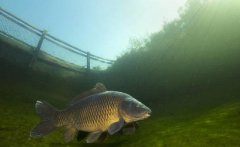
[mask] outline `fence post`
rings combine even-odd
[[[87,52],[87,72],[91,71],[90,70],[90,54],[91,53]]]
[[[33,64],[37,59],[38,54],[40,50],[44,39],[47,32],[47,31],[43,30],[45,31],[42,31],[42,34],[37,45],[37,46],[34,51],[33,54],[32,58],[30,62],[29,67],[31,68]]]

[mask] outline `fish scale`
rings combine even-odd
[[[114,103],[115,100],[117,104],[119,101],[115,96],[115,98],[102,95],[104,96],[96,97],[92,97],[86,100],[88,100],[89,101],[84,101],[81,105],[78,105],[78,111],[77,109],[73,109],[65,110],[65,113],[62,113],[63,116],[59,118],[67,118],[70,116],[71,118],[67,119],[64,120],[67,121],[76,127],[80,130],[90,131],[99,129],[102,125],[103,126],[102,130],[106,130],[107,125],[114,122],[111,121],[116,121],[120,118],[114,118],[113,114],[118,112],[117,111],[117,110]],[[72,115],[68,115],[72,113],[73,113],[78,117],[71,117]],[[60,122],[65,121],[61,119]],[[69,122],[69,120],[71,120],[74,122]],[[88,102],[91,104],[87,105]],[[67,124],[65,123],[60,123],[63,124]]]

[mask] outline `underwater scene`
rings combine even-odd
[[[39,29],[19,18],[18,14],[12,13],[5,9],[8,4],[0,3],[0,147],[66,147],[87,147],[100,146],[129,147],[134,146],[149,147],[240,147],[240,0],[186,0],[177,12],[178,17],[164,23],[161,29],[141,39],[132,39],[127,49],[115,58],[111,58],[109,51],[106,56],[91,53],[87,49],[83,50],[59,39],[46,30]],[[110,9],[118,11],[118,7]],[[155,20],[161,19],[154,15]],[[143,6],[144,1],[139,2]],[[106,43],[105,38],[101,38]]]

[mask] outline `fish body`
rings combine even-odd
[[[61,127],[65,127],[65,132],[64,137],[66,142],[72,140],[77,132],[80,131],[91,132],[88,136],[86,141],[89,143],[95,142],[100,137],[102,133],[107,131],[110,135],[114,134],[123,128],[124,125],[133,122],[144,119],[150,116],[151,110],[143,104],[128,94],[116,91],[106,91],[94,94],[81,99],[72,104],[63,110],[58,110],[53,107],[49,104],[45,102],[37,101],[36,104],[36,108],[37,114],[41,117],[42,121],[32,130],[30,135],[33,137],[41,137],[51,132],[56,128]]]
[[[58,126],[69,125],[70,125],[80,130],[88,132],[92,132],[100,130],[102,131],[106,131],[109,126],[113,123],[118,121],[120,118],[120,116],[118,112],[118,106],[124,98],[129,96],[123,93],[112,91],[107,91],[102,93],[101,93],[88,97],[85,98],[79,101],[75,104],[68,108],[58,113]]]

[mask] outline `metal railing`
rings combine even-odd
[[[88,52],[82,50],[53,36],[44,31],[37,28],[24,21],[10,13],[6,11],[0,7],[0,34],[9,37],[33,48],[34,49],[33,54],[32,60],[30,65],[38,59],[39,53],[43,53],[47,55],[64,61],[74,65],[85,68],[88,70],[95,68],[105,69],[115,61],[109,60],[92,54]]]

